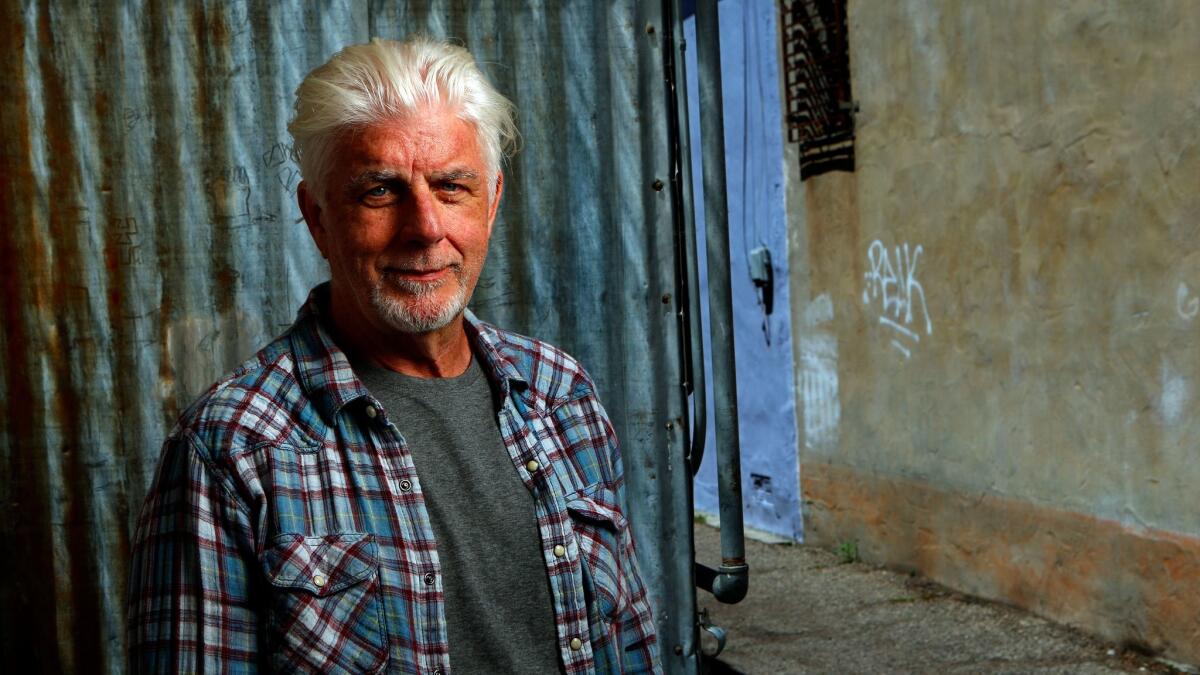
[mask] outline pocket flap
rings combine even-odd
[[[375,575],[378,566],[376,546],[373,535],[366,533],[336,533],[316,536],[307,536],[299,534],[284,534],[277,536],[263,556],[263,563],[268,580],[273,586],[306,590],[320,597],[335,593]]]
[[[609,524],[618,530],[623,530],[625,526],[625,519],[617,504],[615,491],[606,485],[601,484],[587,488],[567,497],[567,506],[568,510],[588,520]]]

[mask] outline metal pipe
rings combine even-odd
[[[704,456],[707,434],[707,387],[705,371],[703,331],[701,307],[701,289],[698,270],[697,237],[694,215],[690,213],[685,218],[685,242],[687,254],[686,286],[688,290],[688,332],[690,340],[689,352],[693,411],[692,427],[693,431],[689,456],[693,476],[698,473]],[[688,168],[682,172],[690,193],[691,176],[690,162]],[[685,129],[689,117],[685,105],[681,117]],[[690,145],[683,142],[683,148],[688,151],[682,156],[690,158]],[[686,101],[686,85],[681,87],[682,98]],[[689,211],[693,200],[688,198]]]
[[[736,603],[746,595],[749,572],[745,559],[734,343],[725,160],[718,9],[717,0],[697,0],[696,16],[702,162],[705,212],[714,402],[722,564],[715,572],[697,564],[697,580],[714,573],[708,589],[722,602]]]
[[[679,306],[684,351],[685,395],[691,397],[692,409],[687,458],[693,476],[699,471],[706,446],[707,404],[703,333],[701,317],[701,289],[698,270],[696,225],[693,204],[691,152],[689,138],[689,117],[685,63],[683,53],[682,21],[674,19],[681,15],[679,0],[664,0],[664,16],[671,29],[667,34],[664,62],[669,90],[668,109],[672,123],[668,125],[671,159],[672,197],[677,233],[679,287],[684,291]]]

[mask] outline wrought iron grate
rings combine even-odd
[[[854,105],[851,90],[845,0],[784,0],[780,5],[786,87],[788,141],[801,143],[801,178],[835,170],[853,171],[854,167]]]

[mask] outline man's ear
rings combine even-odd
[[[504,181],[504,173],[501,171],[497,173],[494,195],[491,196],[487,225],[489,234],[490,234],[494,220],[496,216],[503,191]]]
[[[314,242],[324,258],[328,258],[326,247],[326,240],[327,232],[321,222],[321,208],[316,196],[305,181],[301,181],[297,189],[297,200],[298,204],[311,236]]]

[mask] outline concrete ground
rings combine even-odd
[[[874,567],[860,562],[846,562],[853,551],[833,552],[802,545],[770,544],[748,540],[747,558],[752,570],[748,597],[736,606],[718,603],[708,594],[699,590],[699,607],[708,609],[711,621],[728,632],[727,648],[710,664],[710,673],[1071,673],[1188,672],[1013,608],[961,595],[925,579]],[[696,534],[697,559],[713,567],[720,562],[718,530],[698,523]]]

